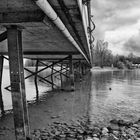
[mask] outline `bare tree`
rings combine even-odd
[[[112,52],[109,50],[108,49],[108,42],[104,42],[103,40],[97,40],[97,41],[94,51],[94,59],[95,65],[97,65],[101,67],[105,66],[106,65],[112,65],[109,63],[113,63],[110,61],[114,61],[113,60]]]

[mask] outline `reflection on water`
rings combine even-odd
[[[4,88],[9,85],[10,85],[9,73],[9,69],[8,68],[4,68],[3,73],[2,90],[3,100],[4,104],[4,108],[5,110],[9,110],[12,109],[12,105],[11,92],[8,91]],[[26,95],[27,101],[35,101],[36,99],[36,92],[34,80],[34,76],[31,77],[25,80],[26,90]],[[45,82],[43,83],[39,81],[39,77],[38,79],[38,82],[39,96],[43,96],[42,95],[47,93],[45,92],[51,90],[51,85]],[[49,71],[44,71],[40,73],[39,72],[39,76],[45,77],[46,76],[51,72]],[[54,83],[59,86],[60,86],[60,80],[57,80],[54,76]],[[27,67],[32,71],[36,70],[35,69],[34,67],[29,67],[31,68]],[[25,76],[27,76],[32,73],[28,73],[26,70],[25,72]],[[51,81],[50,77],[47,79]],[[41,69],[41,67],[38,68]],[[58,76],[58,73],[57,74]]]
[[[140,115],[140,69],[135,69],[137,70],[124,70],[112,71],[114,70],[106,71],[92,71],[92,74],[91,79],[84,84],[91,82],[91,89],[87,89],[91,92],[90,100],[89,109],[88,115],[89,114],[91,122],[94,124],[107,124],[111,119],[115,119],[115,118],[119,119],[134,120],[138,119]],[[12,107],[11,97],[11,93],[3,88],[7,86],[10,84],[9,75],[9,70],[4,68],[2,88],[4,105],[5,110],[11,109]],[[36,98],[36,94],[34,81],[34,77],[32,77],[26,80],[26,92],[27,100],[35,100]],[[43,97],[44,94],[46,94],[45,92],[51,89],[50,85],[44,83],[38,82],[39,86],[39,95]],[[44,72],[39,75],[44,77],[49,74],[47,73],[49,72]],[[58,85],[60,85],[60,80],[56,80],[54,77],[54,82]],[[29,73],[25,73],[26,77]],[[33,67],[32,70],[34,70]]]
[[[140,70],[136,69],[137,70],[128,70],[108,71],[102,71],[98,72],[92,71],[92,83],[91,94],[90,105],[90,109],[89,114],[90,112],[90,118],[93,124],[107,124],[111,119],[115,119],[115,118],[119,119],[134,120],[139,118],[140,114]]]

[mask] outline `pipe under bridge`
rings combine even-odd
[[[5,0],[0,0],[0,87],[1,89],[3,66],[3,62],[4,58],[9,61],[10,73],[10,77],[11,85],[6,88],[12,92],[13,112],[14,116],[15,134],[17,140],[25,140],[30,139],[30,134],[28,114],[28,110],[26,101],[25,86],[25,79],[24,74],[24,70],[26,70],[32,74],[30,76],[38,77],[42,80],[49,83],[54,87],[53,79],[52,74],[58,72],[62,75],[68,77],[70,80],[71,85],[71,89],[74,90],[74,71],[75,67],[80,67],[82,72],[85,73],[86,68],[92,68],[92,51],[93,43],[94,39],[92,35],[92,31],[94,30],[95,26],[91,20],[91,15],[90,0]],[[33,72],[24,67],[23,58],[31,59],[36,61],[36,70],[37,71]],[[48,68],[51,68],[52,72],[51,77],[53,81],[48,81],[46,77],[39,77],[38,73]],[[38,70],[38,62],[45,66],[42,70]],[[0,105],[3,109],[2,100],[2,93],[0,88]],[[53,67],[56,65],[61,65],[61,70],[57,70]],[[65,73],[63,72],[64,68],[66,70]],[[48,64],[44,63],[46,60]]]

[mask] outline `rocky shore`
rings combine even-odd
[[[70,124],[55,122],[52,125],[51,124],[49,129],[45,128],[40,129],[36,129],[32,131],[33,140],[140,140],[140,120],[139,120],[135,122],[130,122],[122,120],[111,120],[108,126],[106,127],[100,128],[99,126],[95,126],[89,125],[85,122],[83,121],[79,121],[76,123]]]

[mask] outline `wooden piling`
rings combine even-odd
[[[52,85],[52,89],[54,89],[54,84],[53,75],[54,63],[53,64],[51,70],[51,80],[52,84],[50,85]]]
[[[63,79],[62,75],[63,71],[63,63],[61,63],[61,69],[60,74],[61,86],[61,90],[63,90]]]
[[[0,102],[1,114],[3,115],[5,113],[4,110],[4,105],[2,95],[2,79],[3,69],[3,65],[4,59],[2,55],[0,55]]]
[[[30,139],[30,135],[29,124],[28,114],[25,89],[24,72],[23,62],[22,45],[22,40],[21,31],[21,27],[14,25],[10,25],[12,26],[7,26],[8,47],[9,62],[10,70],[10,78],[11,84],[12,100],[13,108],[14,120],[15,130],[16,140],[25,140]]]
[[[68,80],[68,75],[69,77],[68,73],[69,69],[69,64],[67,62],[66,67],[66,74],[67,76],[66,80]]]
[[[37,74],[35,74],[34,79],[35,86],[36,92],[36,99],[38,102],[39,96],[38,83],[37,80]],[[36,61],[35,72],[39,71],[38,70],[38,65],[39,61],[37,59]]]
[[[69,55],[69,61],[70,75],[70,84],[71,88],[70,86],[71,89],[69,90],[74,91],[75,90],[74,77],[73,63],[72,59],[72,55]]]
[[[81,66],[82,68],[81,62],[80,60],[79,63],[79,77],[81,81],[82,75],[82,69]]]
[[[83,62],[81,69],[82,67],[82,75],[85,75],[85,67]]]

